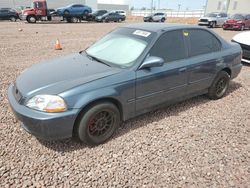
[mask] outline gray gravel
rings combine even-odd
[[[83,49],[104,34],[122,24],[32,24],[1,22],[0,27],[0,124],[0,187],[125,187],[249,187],[250,175],[250,66],[244,66],[240,76],[231,83],[230,89],[226,97],[217,101],[208,100],[205,96],[197,97],[186,101],[139,117],[124,123],[112,140],[103,145],[91,148],[69,139],[64,141],[48,142],[39,140],[22,130],[9,109],[6,95],[8,86],[23,70],[40,61],[56,57]],[[63,51],[53,51],[53,45],[58,37],[62,41]],[[215,30],[229,40],[238,32]],[[22,32],[17,30],[23,28]]]

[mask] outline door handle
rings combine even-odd
[[[180,67],[179,72],[184,72],[188,69],[185,67],[181,68]]]

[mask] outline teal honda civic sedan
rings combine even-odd
[[[196,26],[156,23],[144,23],[125,26],[114,30],[85,50],[78,53],[72,54],[42,63],[36,64],[24,71],[8,89],[8,97],[11,108],[25,130],[35,136],[42,139],[51,140],[68,138],[73,136],[90,145],[97,145],[105,142],[112,136],[121,122],[166,105],[172,104],[199,95],[207,94],[210,99],[221,99],[225,94],[229,86],[229,82],[239,74],[242,68],[241,61],[242,50],[238,44],[227,42],[212,31]]]

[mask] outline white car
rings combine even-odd
[[[236,42],[236,43],[240,44],[243,51],[243,54],[242,61],[246,63],[250,63],[250,31],[246,31],[248,32],[243,32],[238,34],[233,37],[232,42]]]
[[[127,14],[126,13],[124,10],[115,10],[110,12],[118,13],[118,14],[126,17]]]

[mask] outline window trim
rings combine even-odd
[[[215,34],[204,29],[196,28],[190,28],[192,29],[186,28],[188,29],[184,29],[183,31],[198,30],[206,32],[210,34],[214,37],[215,37],[217,41],[218,41],[220,45],[220,49],[217,51],[207,53],[195,55],[191,55],[191,46],[190,37],[185,37],[184,40],[186,40],[187,47],[188,53],[188,58],[196,57],[201,56],[208,55],[206,54],[213,53],[217,53],[222,51],[222,47],[223,47],[222,43]]]

